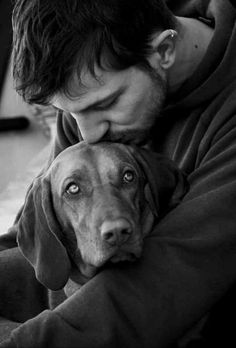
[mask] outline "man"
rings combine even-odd
[[[236,281],[236,239],[235,235],[236,171],[236,83],[235,54],[236,47],[235,24],[235,10],[228,0],[167,1],[172,14],[161,1],[145,0],[74,1],[18,0],[15,7],[13,25],[14,33],[14,74],[18,91],[29,102],[51,104],[59,109],[57,135],[50,161],[62,150],[82,139],[91,143],[107,140],[142,145],[150,141],[155,150],[173,159],[188,175],[190,189],[182,203],[162,220],[146,240],[142,259],[126,268],[118,267],[106,269],[86,284],[80,291],[52,311],[45,311],[16,329],[2,347],[165,347],[174,344],[203,317],[208,315],[209,319],[202,330],[202,340],[188,343],[203,346],[218,343],[225,344],[229,336],[225,323],[217,320],[227,307],[227,300],[222,307],[219,299],[223,299]],[[14,247],[16,226],[2,239],[2,245]],[[30,188],[27,198],[33,193]],[[216,329],[212,336],[212,327]]]

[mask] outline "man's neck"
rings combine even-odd
[[[177,31],[178,31],[178,36],[176,40],[176,58],[175,62],[169,71],[168,78],[168,85],[170,94],[175,93],[181,86],[192,74],[194,72],[204,56],[211,40],[213,35],[213,29],[208,26],[202,22],[193,18],[177,17],[178,23],[179,23]]]

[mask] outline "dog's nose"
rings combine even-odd
[[[111,245],[121,245],[125,243],[129,238],[132,233],[132,227],[130,223],[126,219],[122,218],[110,221],[104,221],[101,227],[101,233],[102,239],[106,242]]]

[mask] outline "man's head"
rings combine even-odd
[[[171,31],[176,25],[176,19],[170,12],[162,0],[54,0],[17,0],[13,15],[14,43],[14,74],[17,90],[27,102],[45,104],[52,103],[57,107],[69,112],[76,120],[84,139],[89,142],[94,142],[102,140],[112,140],[127,142],[137,139],[146,140],[148,134],[157,114],[159,113],[165,98],[167,82],[167,72],[174,59],[174,44],[171,38]]]

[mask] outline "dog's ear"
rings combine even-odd
[[[45,176],[37,177],[32,186],[28,192],[21,216],[18,222],[18,245],[23,254],[34,267],[37,279],[45,286],[53,290],[56,290],[62,288],[68,280],[71,264],[65,248],[61,242],[60,239],[62,233],[60,225],[58,222],[53,208],[50,182],[49,178]]]
[[[147,183],[145,187],[145,197],[153,213],[156,217],[160,217],[178,205],[188,190],[188,184],[185,176],[172,161],[161,155],[143,148],[133,147],[132,145],[131,150],[138,164],[143,171],[147,179]]]

